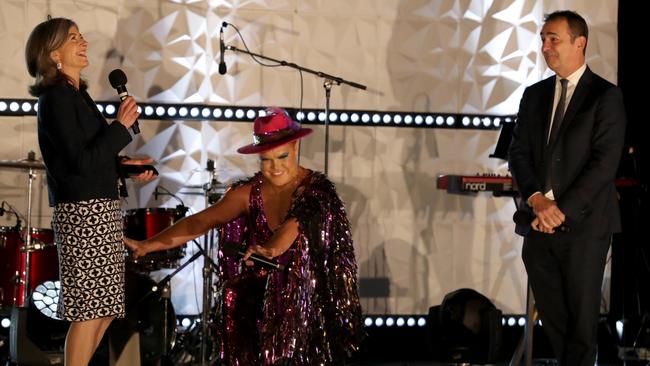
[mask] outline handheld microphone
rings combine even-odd
[[[111,71],[108,77],[110,83],[112,87],[116,89],[119,97],[122,102],[129,95],[126,88],[127,78],[124,72],[120,69],[115,69]],[[140,132],[138,120],[136,120],[131,127],[134,134],[139,134]]]
[[[220,33],[220,61],[218,69],[219,73],[219,74],[224,75],[227,71],[227,67],[224,60],[225,47],[224,38],[224,28],[226,28],[228,24],[229,23],[223,22],[221,26]]]
[[[528,211],[521,210],[517,210],[513,215],[513,221],[518,225],[529,226],[535,218],[535,216],[530,214]],[[566,223],[562,223],[561,225],[555,228],[560,231],[566,233],[570,232],[570,227]]]
[[[284,270],[285,266],[261,256],[254,254],[248,258],[262,267],[271,269]],[[242,250],[238,244],[231,242],[226,242],[222,244],[222,250],[225,255],[231,257],[242,257],[245,255],[245,251]]]

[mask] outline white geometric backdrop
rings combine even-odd
[[[24,65],[24,44],[31,29],[49,14],[73,18],[88,41],[91,66],[84,72],[95,100],[114,100],[115,95],[106,78],[113,68],[122,68],[129,77],[128,90],[140,101],[300,107],[300,74],[288,68],[263,68],[247,56],[227,51],[228,74],[218,75],[219,29],[224,20],[237,26],[251,51],[368,85],[366,92],[343,85],[332,88],[331,106],[335,109],[354,109],[514,115],[524,88],[550,74],[540,54],[539,32],[544,13],[565,7],[580,12],[591,26],[587,57],[593,70],[615,83],[617,68],[617,1],[472,0],[468,1],[369,0],[203,1],[3,0],[0,4],[0,97],[26,98],[30,80]],[[387,278],[389,297],[362,298],[365,313],[424,313],[447,293],[460,287],[471,287],[491,298],[505,313],[523,313],[526,278],[520,258],[521,240],[512,233],[512,204],[507,198],[452,196],[434,187],[437,174],[508,173],[504,162],[489,158],[499,133],[495,131],[413,128],[337,126],[331,128],[329,176],[334,180],[350,214],[361,278]],[[256,158],[237,155],[236,148],[250,141],[250,126],[241,122],[141,121],[142,132],[125,152],[155,157],[161,177],[145,185],[128,187],[131,193],[124,209],[177,205],[169,196],[156,200],[150,195],[158,184],[175,192],[187,191],[181,186],[205,183],[207,159],[215,160],[218,180],[226,182],[255,172]],[[0,117],[0,159],[23,159],[31,149],[38,153],[35,117]],[[196,313],[200,310],[201,265],[199,261],[174,279],[174,307],[178,314]],[[25,173],[1,169],[0,198],[26,212]],[[315,134],[303,142],[302,164],[313,169],[323,169],[323,128],[317,125]],[[321,79],[304,73],[304,107],[322,109],[326,103]],[[36,179],[34,218],[37,227],[49,227],[50,215],[43,178]],[[225,29],[226,43],[243,49],[243,43],[231,25]],[[203,197],[178,194],[195,210],[203,208]],[[0,225],[12,226],[12,219],[2,218]]]

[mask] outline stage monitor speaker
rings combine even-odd
[[[11,361],[21,365],[42,366],[64,365],[63,349],[65,336],[67,329],[58,329],[64,327],[70,326],[62,321],[58,321],[54,320],[48,321],[46,317],[36,310],[28,307],[14,307],[11,312],[11,321],[9,343]],[[63,340],[54,339],[51,337],[60,338],[56,335],[62,332]],[[56,328],[50,328],[54,321],[61,324],[54,324]]]
[[[440,306],[434,306],[429,309],[428,322],[430,343],[434,358],[438,361],[457,363],[493,363],[499,355],[502,341],[502,312],[496,308],[488,298],[472,289],[460,289],[446,295]]]
[[[113,340],[109,341],[109,366],[141,366],[140,353],[140,334],[134,331],[130,336],[125,344],[121,345],[121,349],[116,349]]]

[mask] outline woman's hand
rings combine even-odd
[[[148,156],[144,158],[131,158],[122,160],[120,164],[131,165],[140,165],[153,164],[154,160]],[[153,180],[157,175],[151,170],[147,170],[139,175],[129,177],[133,180],[140,183],[147,182]]]
[[[270,259],[276,256],[274,254],[272,249],[264,247],[257,245],[250,245],[247,249],[242,259],[247,266],[253,266],[254,262],[251,260],[249,260],[250,256],[254,254]]]
[[[132,250],[134,258],[138,258],[145,255],[151,251],[150,245],[147,245],[146,241],[138,241],[127,237],[123,237],[123,241],[128,248]]]
[[[133,97],[128,95],[121,103],[118,109],[117,115],[116,119],[123,125],[128,129],[134,124],[140,114],[138,111],[138,107]]]

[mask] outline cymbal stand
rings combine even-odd
[[[24,289],[22,295],[22,307],[28,307],[28,301],[30,294],[30,288],[31,252],[33,249],[31,244],[32,240],[32,201],[33,197],[32,194],[33,182],[36,177],[35,171],[33,167],[30,167],[28,171],[28,201],[27,206],[26,229],[26,235],[24,249],[24,264],[22,276],[24,285]],[[35,152],[29,151],[27,161],[35,161]]]
[[[200,365],[209,365],[208,344],[208,340],[212,338],[210,327],[210,311],[212,308],[212,295],[211,291],[213,283],[213,276],[216,270],[213,260],[216,247],[214,229],[210,229],[204,236],[205,250],[203,273],[203,298],[201,318],[201,323],[202,333],[200,347]],[[215,175],[214,160],[208,159],[206,164],[209,175],[208,183],[204,184],[203,188],[205,197],[205,207],[207,208],[212,204],[216,203],[221,197],[213,191],[218,184]]]

